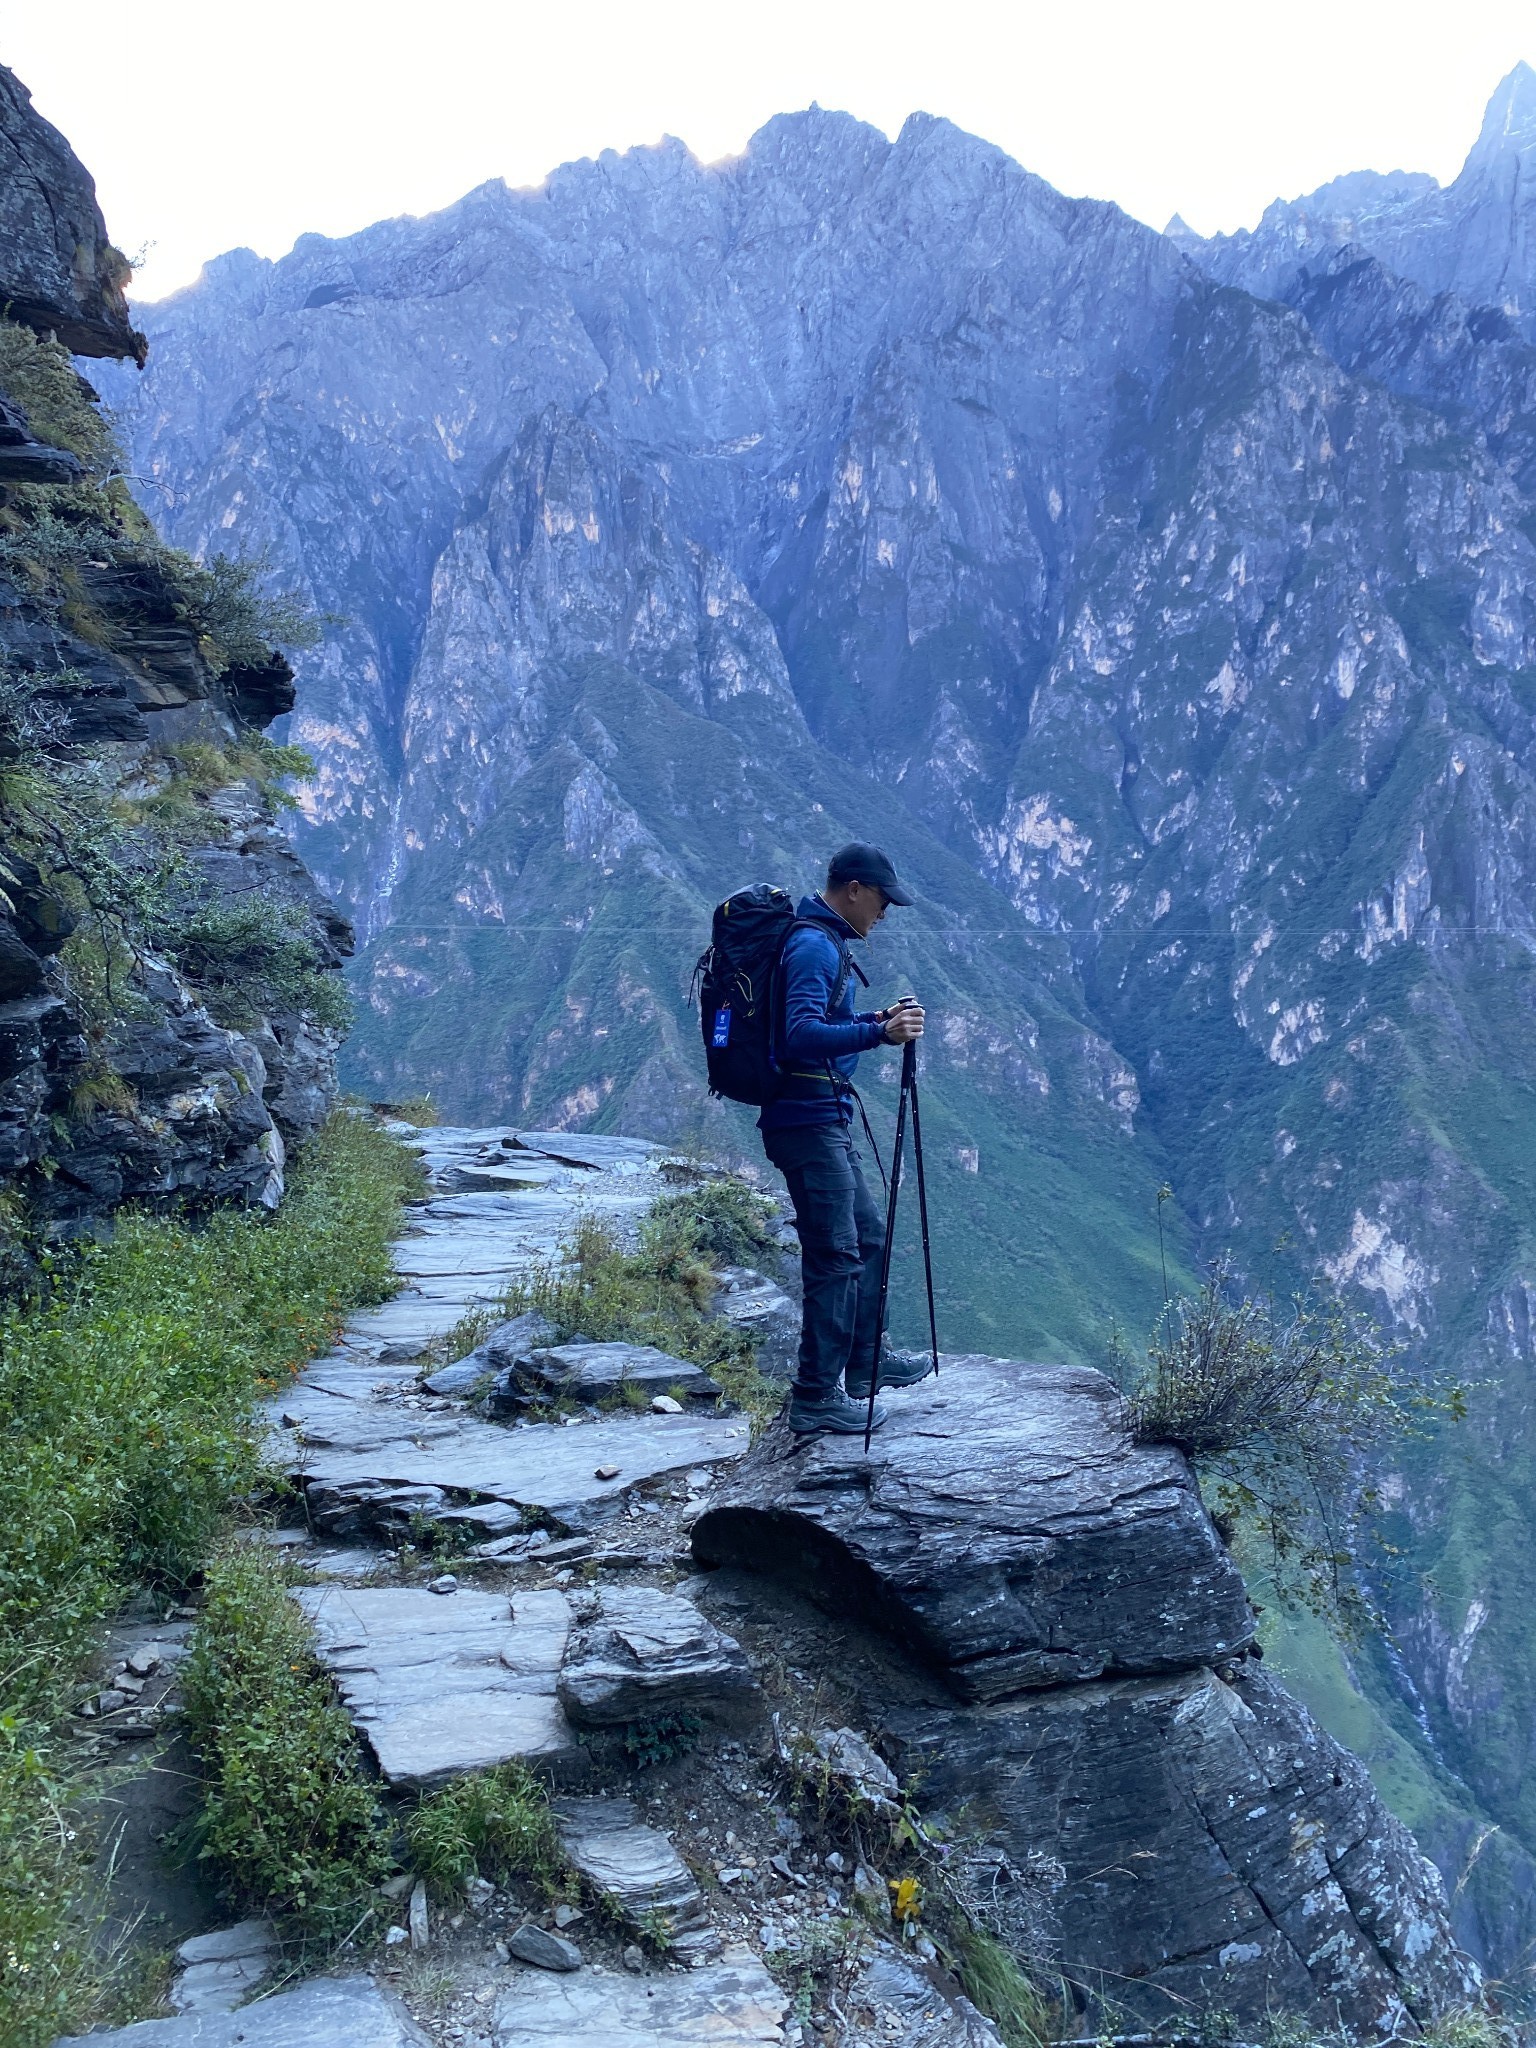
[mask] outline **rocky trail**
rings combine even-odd
[[[216,1927],[193,1879],[158,1866],[156,1839],[189,1812],[193,1762],[174,1737],[174,1679],[194,1617],[125,1617],[106,1648],[103,1685],[83,1723],[105,1755],[137,1753],[141,1767],[111,1775],[102,1802],[117,1822],[125,1923],[137,1890],[173,1927],[197,1926],[179,1948],[170,2017],[90,2038],[142,2048],[384,2048],[427,2041],[491,2048],[583,2042],[585,2048],[688,2042],[774,2044],[823,2038],[799,2027],[791,1962],[807,1941],[816,1957],[847,1944],[856,1873],[849,1857],[816,1849],[792,1814],[762,1681],[727,1627],[746,1596],[722,1584],[719,1626],[703,1610],[687,1531],[749,1445],[749,1425],[694,1368],[636,1345],[551,1345],[534,1317],[499,1326],[461,1362],[439,1363],[448,1335],[497,1324],[496,1302],[534,1262],[550,1260],[583,1214],[628,1226],[691,1170],[637,1140],[398,1127],[423,1158],[430,1185],[396,1251],[403,1290],[384,1307],[352,1319],[341,1342],[271,1404],[271,1454],[305,1501],[305,1525],[252,1532],[287,1552],[322,1655],[385,1783],[407,1794],[516,1757],[550,1780],[561,1840],[591,1903],[541,1912],[483,1883],[444,1913],[408,1884],[370,1969],[289,1984],[274,1930],[257,1920]],[[921,1951],[867,1935],[850,1946],[844,2036],[918,2048],[943,2040],[996,2048],[999,2037]],[[764,1329],[793,1311],[779,1288],[759,1274],[726,1274],[720,1311]],[[638,1727],[665,1730],[679,1722],[699,1735],[687,1755],[636,1769],[621,1744]],[[519,1377],[544,1375],[534,1394],[575,1387],[588,1404],[562,1421],[519,1420]],[[815,1687],[771,1659],[778,1690]],[[860,1869],[860,1883],[886,1906],[883,1881]],[[639,1406],[607,1409],[625,1384]]]
[[[546,1779],[562,1846],[583,1884],[579,1909],[475,1880],[461,1904],[400,1878],[384,1938],[338,1975],[291,1984],[269,1927],[199,1928],[180,1950],[174,2017],[104,2037],[137,2048],[576,2044],[604,2048],[686,2042],[996,2048],[1002,2038],[942,1967],[964,1925],[1049,1969],[1094,2023],[1176,2032],[1211,2003],[1254,2023],[1270,2008],[1334,2015],[1364,2037],[1409,2033],[1476,1994],[1477,1973],[1451,1939],[1440,1881],[1350,1757],[1263,1671],[1244,1585],[1180,1452],[1127,1439],[1115,1390],[1095,1371],[973,1357],[946,1357],[940,1376],[898,1395],[868,1458],[858,1440],[795,1441],[776,1423],[757,1437],[700,1372],[643,1346],[558,1341],[535,1313],[505,1320],[504,1290],[559,1248],[583,1213],[629,1226],[658,1195],[697,1170],[632,1140],[441,1129],[412,1136],[431,1181],[398,1251],[405,1287],[271,1404],[272,1455],[305,1503],[304,1525],[252,1533],[288,1550],[319,1652],[387,1787],[407,1795],[516,1758]],[[186,1614],[123,1641],[96,1720],[150,1730],[190,1622]],[[780,1329],[794,1307],[766,1275],[729,1272],[718,1311]]]

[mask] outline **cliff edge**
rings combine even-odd
[[[891,1420],[872,1440],[795,1439],[777,1423],[737,1466],[692,1530],[699,1563],[769,1576],[897,1637],[955,1699],[948,1708],[871,1698],[865,1710],[924,1816],[942,1816],[1005,1873],[1055,1859],[1045,1912],[1047,1957],[1089,2006],[1165,2029],[1217,2009],[1245,2024],[1282,2010],[1371,2039],[1416,2030],[1478,1996],[1478,1971],[1453,1940],[1440,1877],[1377,1796],[1368,1775],[1261,1666],[1249,1602],[1182,1453],[1129,1440],[1115,1388],[1092,1370],[961,1356],[945,1360],[939,1378],[890,1399]]]

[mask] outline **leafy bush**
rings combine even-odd
[[[474,1874],[500,1883],[515,1876],[531,1882],[549,1899],[568,1893],[572,1879],[543,1788],[522,1763],[510,1762],[486,1772],[463,1777],[423,1799],[409,1819],[406,1831],[412,1865],[435,1891],[444,1894],[460,1891]]]
[[[288,782],[312,780],[316,770],[312,757],[301,747],[276,743],[262,733],[250,733],[234,744],[216,745],[208,741],[185,742],[166,755],[173,772],[170,783],[160,797],[148,799],[148,809],[180,808],[187,797],[207,796],[242,780],[253,784],[279,808],[291,808],[297,803],[287,786]],[[206,814],[200,814],[206,832]]]
[[[203,993],[217,1022],[236,1028],[253,1024],[261,1013],[302,1010],[330,1029],[344,1030],[351,1021],[351,1002],[341,977],[325,967],[303,907],[255,895],[206,903],[179,917],[163,907],[155,920],[154,933],[182,973]]]
[[[251,1485],[257,1466],[252,1401],[332,1340],[344,1311],[395,1291],[390,1252],[403,1198],[420,1182],[417,1162],[366,1121],[344,1115],[333,1118],[295,1165],[289,1198],[276,1217],[221,1211],[202,1228],[125,1213],[110,1244],[87,1247],[53,1269],[53,1294],[45,1303],[0,1305],[0,1407],[8,1453],[0,1469],[0,1660],[9,1711],[22,1716],[52,1711],[94,1623],[136,1575],[175,1586],[197,1568],[231,1494]]]
[[[203,1228],[122,1215],[112,1244],[90,1247],[54,1267],[52,1295],[43,1303],[0,1305],[0,1414],[7,1450],[0,1472],[0,2040],[31,2048],[82,2022],[92,1968],[75,1949],[65,1906],[77,1882],[76,1848],[59,1816],[66,1796],[48,1762],[47,1724],[68,1705],[75,1673],[100,1621],[136,1574],[176,1587],[201,1565],[231,1495],[251,1485],[259,1458],[250,1419],[255,1398],[329,1343],[348,1308],[387,1297],[395,1285],[389,1253],[403,1198],[420,1186],[416,1161],[365,1121],[336,1116],[297,1162],[287,1203],[276,1217],[223,1212]]]
[[[699,1717],[686,1712],[652,1716],[622,1724],[614,1733],[617,1744],[633,1769],[645,1769],[676,1761],[697,1747],[702,1727]]]
[[[262,587],[272,568],[266,556],[238,557],[216,554],[204,563],[169,549],[163,558],[177,588],[179,616],[197,633],[205,656],[217,675],[233,668],[265,668],[271,661],[273,647],[297,649],[316,645],[321,636],[321,622],[304,601],[291,593],[272,593]]]
[[[410,1097],[396,1104],[382,1106],[390,1114],[398,1120],[410,1123],[421,1129],[434,1128],[442,1124],[441,1113],[429,1093]]]
[[[1396,1349],[1382,1342],[1371,1323],[1338,1304],[1277,1303],[1231,1293],[1229,1269],[1222,1265],[1194,1298],[1172,1303],[1127,1396],[1127,1422],[1137,1441],[1173,1443],[1189,1456],[1210,1488],[1217,1524],[1265,1550],[1271,1587],[1280,1600],[1294,1600],[1335,1621],[1357,1626],[1367,1615],[1354,1571],[1362,1526],[1378,1499],[1367,1473],[1384,1448],[1424,1429],[1437,1412],[1460,1419],[1465,1407],[1460,1388],[1441,1395],[1402,1369]]]
[[[362,1773],[358,1739],[314,1653],[308,1622],[288,1593],[279,1561],[253,1544],[234,1543],[212,1562],[206,1576],[204,1601],[185,1670],[184,1695],[187,1724],[204,1769],[198,1853],[216,1865],[231,1903],[272,1913],[300,1933],[335,1943],[370,1913],[368,1895],[393,1869],[385,1817]]]
[[[81,1860],[65,1813],[66,1789],[55,1777],[48,1751],[8,1715],[0,1715],[0,2037],[17,2048],[42,2048],[77,2020],[94,1990],[94,1971],[68,1915]]]

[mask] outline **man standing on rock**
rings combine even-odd
[[[855,842],[832,856],[823,892],[802,899],[780,962],[773,1048],[783,1085],[758,1119],[766,1154],[788,1183],[801,1247],[804,1304],[798,1367],[789,1404],[789,1426],[797,1433],[863,1433],[873,1378],[881,1389],[914,1384],[932,1370],[930,1360],[898,1358],[886,1351],[876,1325],[886,1223],[866,1184],[852,1136],[852,1081],[859,1054],[881,1045],[902,1045],[923,1035],[924,1011],[911,997],[877,1013],[854,1013],[849,987],[856,971],[847,944],[864,940],[890,907],[912,904],[887,855],[877,847]],[[883,1422],[887,1411],[877,1405],[874,1424]]]

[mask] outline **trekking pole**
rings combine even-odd
[[[870,1450],[880,1362],[883,1349],[885,1321],[901,1173],[909,1088],[915,1072],[915,1041],[907,1040],[903,1049],[900,1095],[888,1191],[885,1240],[883,1249],[877,1314],[875,1322],[874,1349],[864,1443],[866,1456]]]
[[[910,1093],[914,1156],[918,1193],[925,1280],[934,1375],[938,1374],[939,1364],[926,1190],[925,1169],[921,1133],[916,1071],[915,1042],[908,1047],[913,1054],[911,1077],[906,1083]]]

